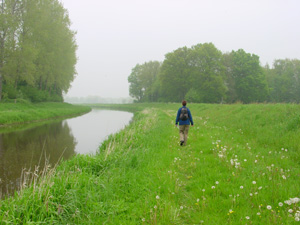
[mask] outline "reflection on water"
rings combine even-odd
[[[89,113],[84,115],[76,118],[68,119],[64,122],[68,124],[77,143],[75,150],[78,153],[82,154],[91,153],[95,153],[101,143],[106,139],[108,135],[115,133],[122,129],[132,120],[133,114],[128,112],[117,111],[105,110],[98,110],[94,109]]]
[[[116,111],[100,110],[92,110],[91,112],[82,116],[62,121],[57,121],[41,125],[24,130],[6,133],[0,133],[0,197],[4,195],[13,193],[19,187],[22,170],[25,169],[33,171],[37,165],[41,171],[46,160],[53,166],[57,163],[60,158],[68,159],[77,153],[83,154],[88,153],[95,153],[102,141],[106,139],[108,135],[117,132],[130,122],[132,117],[132,113]]]

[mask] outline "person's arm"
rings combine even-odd
[[[190,120],[192,127],[194,125],[191,113],[189,109],[188,110],[189,120]]]
[[[177,113],[177,115],[175,123],[176,127],[178,125],[179,121],[181,108],[180,108]]]

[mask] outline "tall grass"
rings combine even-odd
[[[195,126],[190,129],[187,147],[179,146],[178,130],[175,126],[175,114],[180,105],[172,104],[127,104],[125,109],[144,109],[135,113],[134,121],[122,131],[109,137],[100,148],[97,156],[79,155],[68,161],[64,162],[42,179],[39,185],[32,186],[21,193],[0,202],[0,221],[4,224],[40,223],[61,224],[234,224],[297,224],[300,209],[299,194],[299,122],[297,118],[300,105],[218,105],[190,104]]]

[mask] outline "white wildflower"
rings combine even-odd
[[[158,200],[161,198],[157,195],[156,198]]]
[[[272,208],[269,204],[267,207],[268,210],[271,210]]]

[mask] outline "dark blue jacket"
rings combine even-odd
[[[175,124],[177,125],[179,121],[179,125],[190,125],[190,122],[192,126],[193,125],[193,121],[191,113],[189,109],[190,108],[188,108],[185,106],[182,107],[178,109],[180,110],[178,110]],[[187,108],[188,113],[188,117],[190,117],[186,120],[185,121],[181,120],[180,119],[181,109],[183,108]]]

